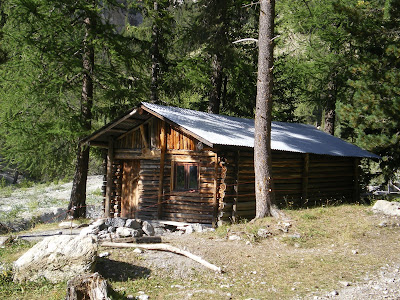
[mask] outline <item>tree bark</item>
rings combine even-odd
[[[213,71],[211,81],[212,88],[210,93],[208,107],[208,113],[219,114],[220,110],[221,98],[222,85],[223,79],[223,68],[222,64],[221,59],[218,55],[214,55],[213,58],[212,63],[212,67]]]
[[[262,218],[271,215],[271,205],[275,202],[273,189],[272,174],[271,147],[271,122],[272,100],[273,68],[273,51],[274,45],[273,41],[274,31],[275,0],[260,0],[259,36],[258,41],[259,46],[258,67],[257,90],[255,120],[254,157],[255,179],[256,207],[256,218]]]
[[[157,20],[154,20],[154,23],[152,27],[152,32],[151,55],[152,66],[151,69],[151,77],[150,100],[151,103],[159,103],[158,88],[159,90],[159,80],[160,62],[159,39],[160,31],[159,33],[159,28],[157,24]],[[157,1],[154,1],[154,11],[157,19],[158,17],[158,10],[159,10]]]
[[[91,129],[93,99],[93,79],[94,57],[94,48],[91,42],[91,38],[94,22],[90,16],[88,16],[84,19],[85,35],[83,43],[83,55],[82,59],[83,69],[83,75],[81,99],[81,124],[82,128],[87,134]],[[88,170],[89,156],[89,147],[82,147],[78,145],[76,165],[75,166],[75,172],[68,211],[69,216],[73,218],[80,218],[86,216],[86,186]]]
[[[66,300],[82,300],[86,299],[91,300],[110,300],[110,297],[108,297],[108,291],[111,289],[106,280],[102,276],[97,273],[92,274],[87,274],[79,275],[75,277],[67,282],[67,291]]]
[[[328,84],[326,105],[325,106],[324,127],[324,132],[334,136],[335,126],[336,110],[337,90],[336,78],[337,76],[335,72]]]

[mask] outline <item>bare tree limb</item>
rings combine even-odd
[[[238,43],[245,42],[249,41],[258,43],[258,39],[252,38],[246,38],[242,39],[232,42],[234,44]]]
[[[104,242],[99,245],[104,247],[127,248],[140,248],[148,250],[154,250],[171,252],[185,256],[197,262],[210,269],[219,273],[223,273],[222,272],[221,268],[214,265],[206,261],[200,257],[193,254],[189,252],[170,245],[164,244],[143,244],[123,243]]]

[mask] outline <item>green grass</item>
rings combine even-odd
[[[391,265],[400,263],[400,227],[396,225],[398,220],[388,218],[389,227],[378,227],[383,218],[370,213],[370,207],[354,205],[341,205],[341,206],[293,210],[284,210],[292,225],[287,233],[282,231],[280,221],[273,218],[265,218],[252,223],[247,222],[219,227],[215,232],[167,238],[165,241],[182,249],[186,247],[188,251],[198,255],[210,262],[222,267],[226,272],[222,274],[216,274],[200,266],[189,267],[180,275],[175,273],[176,269],[184,268],[177,263],[166,269],[151,265],[145,256],[133,253],[131,249],[99,249],[99,251],[109,251],[113,254],[107,260],[114,263],[112,269],[106,265],[99,269],[108,279],[115,291],[111,299],[124,299],[128,295],[138,296],[141,290],[154,299],[184,299],[191,293],[190,299],[245,299],[249,298],[266,299],[290,299],[294,297],[302,297],[317,292],[323,295],[334,289],[340,289],[340,281],[347,281],[355,284],[368,274],[374,273],[387,264]],[[19,284],[11,282],[6,275],[0,285],[0,299],[64,299],[67,283],[55,285],[44,282],[37,283],[36,290],[31,283]],[[0,261],[10,263],[31,246],[22,243],[15,245],[11,244],[0,250]],[[273,235],[265,239],[255,238],[259,228],[267,228]],[[242,238],[238,241],[229,241],[226,237],[234,233]],[[353,249],[358,249],[358,254],[351,253]],[[41,230],[45,227],[37,226]]]

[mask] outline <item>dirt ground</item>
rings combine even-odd
[[[296,228],[296,220],[292,221],[292,225],[286,233],[272,220],[267,227],[272,235],[264,239],[252,240],[251,234],[241,226],[231,229],[226,234],[218,233],[198,233],[187,235],[168,235],[163,237],[163,242],[189,251],[224,269],[224,274],[216,274],[188,258],[171,253],[156,251],[145,251],[141,253],[133,253],[132,249],[101,249],[101,252],[109,252],[109,256],[99,260],[98,271],[125,290],[130,290],[123,284],[131,279],[146,279],[146,283],[137,287],[154,299],[343,299],[400,299],[400,233],[399,220],[370,214],[365,210],[358,210],[365,222],[361,231],[356,225],[353,231],[348,227],[350,237],[332,238],[326,236],[315,244],[302,241],[298,236],[307,235],[300,226]]]

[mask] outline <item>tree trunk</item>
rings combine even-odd
[[[85,37],[83,43],[83,56],[82,60],[83,66],[83,77],[81,99],[81,124],[82,128],[86,133],[91,130],[91,126],[93,98],[93,79],[94,57],[94,48],[91,42],[91,32],[94,25],[92,19],[88,16],[84,19],[85,31]],[[89,147],[82,148],[78,144],[77,157],[75,171],[69,206],[68,207],[68,213],[71,217],[75,218],[86,217],[86,186],[88,170],[89,156]]]
[[[210,94],[208,108],[208,112],[211,113],[215,114],[219,114],[220,108],[221,98],[221,94],[223,78],[223,68],[220,56],[219,55],[215,55],[213,56],[212,65],[213,72],[212,76],[211,81],[212,88]]]
[[[108,291],[111,289],[106,280],[102,276],[97,273],[89,274],[79,275],[75,277],[67,282],[67,291],[66,300],[109,300]]]
[[[271,122],[272,100],[273,59],[273,51],[274,45],[273,41],[274,31],[275,0],[260,0],[259,36],[258,41],[259,46],[258,67],[257,90],[255,120],[254,157],[255,179],[256,207],[256,218],[261,218],[271,215],[271,206],[275,201],[274,197],[272,177],[271,144]]]
[[[154,23],[152,27],[152,32],[151,55],[152,66],[151,69],[151,77],[150,100],[151,103],[159,103],[158,88],[159,90],[159,81],[160,61],[159,40],[159,36],[160,32],[157,24],[157,20],[154,20]],[[157,1],[154,1],[154,11],[157,19],[158,17],[158,5]]]
[[[324,126],[324,132],[325,132],[331,135],[334,135],[335,127],[336,107],[337,93],[336,74],[337,73],[333,74],[331,79],[328,84],[328,88],[327,93],[328,93],[325,107]]]

